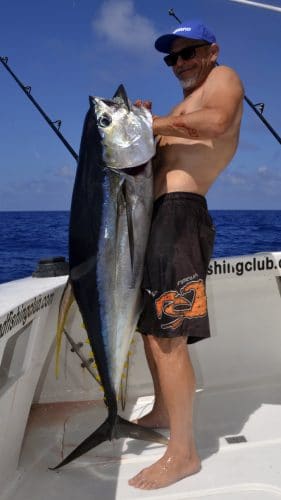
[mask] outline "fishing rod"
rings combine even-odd
[[[78,161],[78,155],[67,141],[60,131],[61,124],[61,120],[52,121],[40,106],[31,94],[31,86],[25,86],[16,76],[8,65],[8,57],[0,57],[0,61],[6,69],[11,75],[27,96],[35,106],[53,130],[69,151],[76,161]]]
[[[272,134],[281,145],[281,138],[268,121],[264,118],[263,114],[264,108],[264,103],[259,103],[255,104],[245,95],[244,94],[244,98],[247,103]],[[173,8],[169,9],[168,14],[173,17],[181,24],[182,22],[176,15]],[[216,65],[219,66],[218,62]]]

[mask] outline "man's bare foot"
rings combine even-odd
[[[163,457],[149,467],[144,469],[129,481],[129,485],[142,489],[150,490],[151,489],[156,489],[166,487],[190,475],[197,473],[201,468],[201,462],[196,452],[193,457],[182,456],[175,454],[173,455],[167,450]]]
[[[165,411],[152,409],[149,413],[137,419],[133,420],[133,423],[135,423],[142,426],[150,428],[154,428],[163,429],[169,428],[169,419],[167,414]]]

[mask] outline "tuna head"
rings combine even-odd
[[[90,103],[96,118],[98,128],[101,138],[103,149],[103,159],[107,167],[117,170],[136,167],[146,163],[155,155],[155,146],[152,129],[152,117],[150,112],[143,107],[139,108],[132,105],[128,99],[124,88],[121,84],[112,100],[95,97],[90,97]]]

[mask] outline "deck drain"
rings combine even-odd
[[[236,436],[230,436],[225,438],[229,445],[230,444],[234,444],[238,443],[247,442],[247,440],[244,435],[240,435]]]

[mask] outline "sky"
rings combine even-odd
[[[243,0],[105,0],[1,0],[0,37],[0,56],[7,56],[10,68],[24,84],[32,87],[31,93],[52,120],[62,120],[61,131],[74,150],[78,153],[84,118],[88,108],[88,95],[112,97],[120,83],[124,84],[131,101],[140,98],[152,100],[154,114],[165,115],[182,99],[182,91],[170,68],[163,63],[162,55],[154,49],[154,42],[157,37],[177,27],[177,21],[167,13],[171,7],[181,20],[200,19],[215,32],[220,48],[219,62],[233,68],[239,75],[244,85],[247,97],[255,103],[265,102],[264,116],[281,136],[281,75],[280,50],[281,0],[250,2]],[[69,210],[76,167],[76,162],[3,66],[0,63],[0,210]],[[239,147],[234,158],[209,191],[207,197],[209,209],[280,209],[281,177],[281,152],[280,145],[245,102]]]

